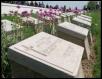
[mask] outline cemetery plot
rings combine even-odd
[[[76,25],[68,22],[63,22],[65,23],[60,23],[58,26],[58,36],[64,39],[72,42],[79,45],[83,46],[85,49],[85,53],[84,58],[85,56],[88,60],[89,58],[89,56],[91,51],[90,50],[88,38],[88,34],[89,30],[87,29]],[[88,48],[86,48],[87,45]],[[87,42],[86,43],[86,41],[87,41]]]
[[[61,14],[62,20],[62,22],[67,21],[67,18],[65,14]]]
[[[10,60],[15,62],[19,64],[18,68],[19,70],[20,65],[22,65],[33,71],[39,72],[40,73],[44,75],[49,78],[60,78],[58,77],[62,78],[65,77],[63,78],[72,77],[84,77],[81,72],[83,72],[82,68],[80,67],[81,65],[81,60],[84,50],[84,48],[68,41],[66,41],[62,39],[46,33],[45,32],[41,32],[27,39],[9,47],[9,51],[8,55]],[[15,68],[12,67],[14,69],[12,69],[14,72]]]
[[[92,20],[81,16],[76,16],[79,18],[85,20],[89,22],[93,21]]]
[[[90,29],[91,25],[91,23],[82,19],[75,17],[74,19],[73,17],[72,23],[76,24],[83,27]]]
[[[74,19],[73,17],[72,23],[76,24],[82,27],[89,29],[90,33],[89,31],[89,39],[91,45],[92,43],[92,38],[91,29],[90,31],[92,23],[87,21],[83,19],[81,19],[77,17],[75,17]]]
[[[92,17],[85,15],[81,14],[81,16],[89,19],[92,19]]]

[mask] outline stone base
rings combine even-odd
[[[19,64],[14,62],[15,62],[10,60],[10,63],[11,63],[11,69],[12,69],[12,78],[48,78],[36,72],[35,72],[28,68],[21,65]],[[84,78],[84,73],[83,73],[82,65],[80,64],[79,70],[78,70],[78,74],[75,77],[69,76],[69,77],[64,77],[64,78]],[[55,77],[55,76],[52,76],[51,78],[60,78],[60,76],[58,77],[57,76]],[[61,78],[63,78],[62,76]],[[49,77],[50,78],[50,77]]]
[[[32,71],[33,70],[26,68],[28,67],[25,67],[17,63],[15,63],[15,62],[10,60],[12,72],[12,78],[46,78],[46,77],[36,72]]]

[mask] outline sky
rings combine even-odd
[[[85,5],[89,2],[87,1],[43,1],[44,4],[54,5],[53,6],[57,4],[59,5],[59,7],[66,5],[67,8],[71,7],[72,8],[78,7],[79,9],[83,9],[84,5]],[[36,1],[39,2],[43,2],[41,1]]]

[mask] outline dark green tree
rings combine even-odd
[[[87,5],[88,10],[96,10],[97,1],[89,1]]]

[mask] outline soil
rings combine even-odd
[[[90,60],[84,59],[82,60],[82,68],[83,68],[84,74],[85,75],[85,78],[93,78],[93,64],[95,64],[95,60],[96,60],[96,55],[95,55],[95,52],[93,47],[94,47],[94,44],[95,44],[95,40],[93,41],[93,44],[91,45],[91,54],[90,54]],[[94,39],[94,38],[93,38]]]

